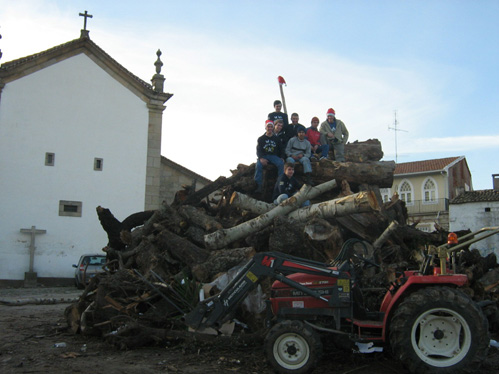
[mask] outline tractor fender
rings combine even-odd
[[[390,320],[397,305],[406,297],[415,291],[425,287],[436,286],[449,286],[454,288],[463,286],[468,283],[468,277],[463,274],[431,275],[420,275],[417,271],[409,272],[405,271],[405,282],[400,286],[392,285],[386,294],[381,304],[380,311],[384,313],[382,340],[386,341],[388,334]]]

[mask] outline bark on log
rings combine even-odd
[[[350,143],[345,144],[345,158],[347,162],[356,162],[377,161],[381,160],[383,156],[383,153],[380,141],[377,139],[371,139],[361,142],[357,141]]]
[[[96,209],[99,220],[103,228],[106,232],[108,236],[108,246],[116,250],[123,250],[127,244],[122,241],[121,234],[122,231],[130,232],[134,228],[142,225],[153,216],[154,211],[147,211],[135,213],[129,216],[122,222],[115,218],[109,209],[98,206]]]
[[[199,247],[192,243],[188,240],[173,233],[165,229],[155,236],[154,243],[160,248],[164,250],[168,250],[172,257],[184,264],[190,267],[203,262],[210,256],[210,252],[205,249]]]
[[[379,250],[382,246],[388,239],[391,234],[396,230],[398,226],[398,222],[396,221],[392,221],[385,231],[383,232],[381,236],[380,235],[373,244],[373,247],[375,251]]]
[[[260,215],[265,213],[269,211],[275,207],[275,205],[258,200],[250,197],[244,194],[238,192],[234,192],[230,198],[230,202],[231,206],[232,206],[247,210],[253,213]]]
[[[150,234],[157,227],[154,225],[159,223],[166,228],[175,233],[180,233],[181,229],[187,225],[184,219],[178,214],[176,210],[164,202],[163,201],[162,207],[154,212],[154,213],[144,225],[143,231],[144,229],[143,235],[146,236]]]
[[[358,163],[346,162],[338,162],[325,159],[313,164],[312,177],[314,181],[324,181],[334,179],[340,181],[345,180],[352,184],[358,185],[363,184],[376,185],[381,188],[390,188],[393,184],[393,176],[395,165],[395,161],[385,161]]]
[[[254,219],[245,222],[237,226],[227,229],[219,230],[211,234],[205,235],[205,244],[207,248],[216,249],[222,248],[231,243],[271,224],[274,218],[281,215],[285,215],[301,206],[303,202],[321,194],[324,192],[336,187],[336,181],[332,180],[321,185],[314,187],[305,184],[298,193],[285,201],[270,211]]]
[[[192,206],[184,205],[178,209],[178,213],[185,219],[193,224],[202,228],[208,232],[212,232],[223,228],[221,224],[212,217],[199,210]]]
[[[338,217],[356,213],[369,212],[380,209],[376,197],[372,191],[364,191],[356,194],[349,195],[344,197],[316,204],[296,210],[288,215],[289,217],[299,221],[306,221],[313,217],[328,218]]]
[[[386,219],[383,215],[376,211],[368,213],[351,214],[339,217],[336,218],[337,222],[344,228],[365,240],[371,243],[375,241],[382,233],[386,228],[388,224]]]
[[[254,248],[248,246],[247,248],[243,248],[224,250],[215,251],[211,253],[209,258],[202,263],[194,266],[192,269],[192,274],[200,281],[204,283],[210,282],[220,273],[225,272],[244,261],[246,261],[254,256],[255,252]]]

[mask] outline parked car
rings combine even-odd
[[[81,256],[78,263],[72,265],[75,269],[75,286],[80,289],[84,288],[86,284],[88,284],[91,278],[95,276],[96,274],[104,271],[104,266],[106,263],[106,256],[99,254],[87,254]]]

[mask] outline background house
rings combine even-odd
[[[471,191],[467,191],[462,193],[450,201],[449,209],[450,225],[450,231],[469,230],[473,232],[477,231],[484,227],[495,227],[499,226],[499,173],[493,176],[493,189]],[[471,248],[475,248],[479,250],[483,256],[493,252],[499,257],[499,233],[471,245]]]
[[[388,201],[394,193],[398,193],[400,199],[405,201],[409,216],[409,223],[418,222],[417,228],[424,231],[433,231],[435,222],[445,229],[449,229],[449,201],[462,192],[472,190],[472,178],[466,160],[464,156],[410,162],[397,164],[394,173],[394,181],[391,189],[380,189],[384,201]]]
[[[162,172],[167,172],[161,157],[162,112],[165,108],[164,103],[173,95],[163,92],[164,77],[161,73],[160,52],[151,56],[151,63],[156,59],[156,72],[150,85],[134,75],[113,59],[90,39],[86,30],[82,30],[82,37],[42,52],[0,65],[0,207],[2,214],[0,225],[0,281],[22,282],[24,278],[46,283],[55,278],[72,278],[75,270],[71,267],[83,253],[99,253],[108,240],[97,218],[95,208],[99,205],[110,209],[120,221],[135,212],[157,208],[163,199],[172,199],[172,190],[182,188],[174,182],[162,190]],[[32,236],[30,231],[20,231],[33,228],[44,230]],[[34,260],[30,261],[30,249],[33,245],[34,236]],[[191,178],[186,168],[181,172]]]

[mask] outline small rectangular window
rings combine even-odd
[[[67,201],[61,200],[59,203],[59,216],[81,217],[82,215],[82,202],[74,201]]]
[[[94,170],[98,171],[102,171],[103,169],[103,159],[101,158],[94,158]]]
[[[45,155],[45,165],[48,166],[54,166],[55,162],[55,153],[51,153],[47,152]]]
[[[485,210],[485,212],[491,212],[491,208],[490,207],[486,207]]]

